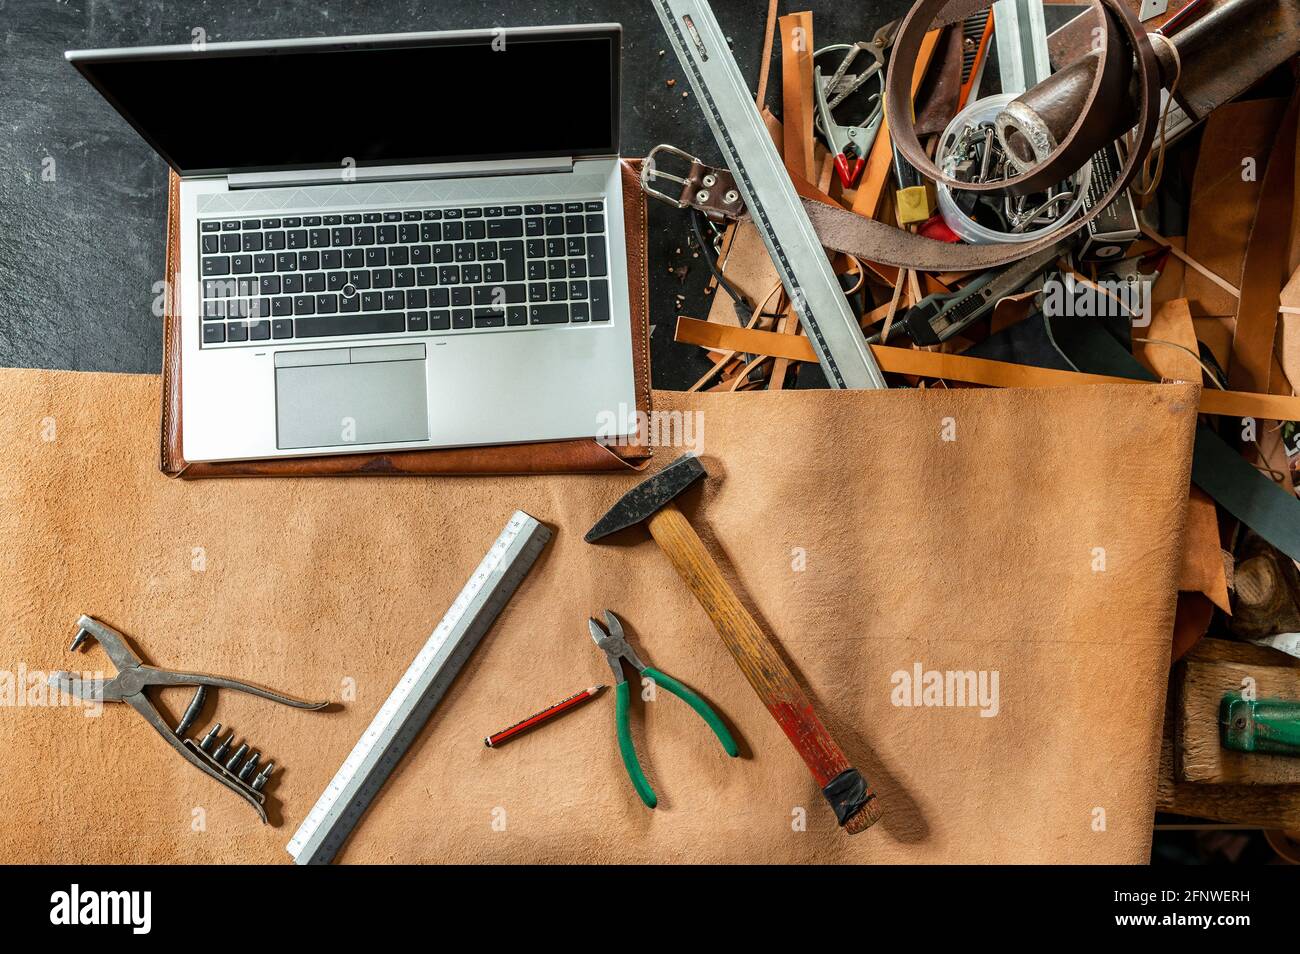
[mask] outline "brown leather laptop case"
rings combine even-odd
[[[520,444],[225,462],[191,463],[183,457],[181,418],[181,353],[178,300],[179,236],[179,179],[174,172],[170,175],[166,271],[169,289],[164,316],[163,394],[161,419],[160,464],[163,473],[185,479],[246,476],[307,476],[503,474],[621,471],[645,467],[653,452],[629,437],[629,443],[611,447],[592,438]],[[622,178],[637,401],[638,409],[647,413],[651,407],[646,252],[646,204],[639,183],[640,160],[622,160]]]

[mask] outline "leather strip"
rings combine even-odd
[[[796,179],[794,183],[823,246],[869,261],[924,271],[979,271],[1016,261],[1059,241],[1095,217],[1127,187],[1154,139],[1158,117],[1159,68],[1149,40],[1133,13],[1119,0],[1093,0],[1112,14],[1107,21],[1113,26],[1108,41],[1115,55],[1135,54],[1139,120],[1136,139],[1112,187],[1089,211],[1049,234],[1023,244],[951,245],[914,234],[841,208]],[[886,121],[901,152],[926,176],[939,172],[923,153],[910,122],[910,103],[905,103],[907,85],[899,83],[898,77],[909,76],[930,22],[938,14],[951,21],[984,6],[982,0],[920,0],[904,21],[897,36],[887,84]],[[1107,108],[1104,103],[1089,102],[1086,112]]]
[[[654,449],[632,443],[610,446],[592,439],[583,439],[521,444],[226,462],[187,462],[182,453],[181,400],[181,356],[177,270],[179,266],[179,179],[170,172],[166,264],[170,293],[166,300],[163,333],[162,403],[159,468],[167,475],[187,479],[250,476],[361,476],[496,475],[639,470],[647,465]],[[647,222],[645,196],[639,184],[639,159],[621,161],[621,173],[633,333],[632,340],[637,408],[647,412],[651,409],[650,361],[648,335]]]
[[[946,353],[873,345],[873,352],[882,369],[889,372],[995,387],[1040,388],[1101,384],[1132,383],[1132,377],[1060,370]],[[674,340],[712,349],[763,355],[800,361],[816,361],[816,355],[806,337],[731,326],[680,316]],[[1203,389],[1198,406],[1201,413],[1234,417],[1253,417],[1272,420],[1300,419],[1300,397]]]
[[[1300,98],[1293,97],[1284,117],[1264,172],[1255,218],[1248,240],[1243,266],[1228,378],[1229,385],[1237,390],[1268,391],[1281,290],[1286,283],[1294,199],[1297,120]]]
[[[813,120],[813,28],[812,13],[805,11],[779,17],[782,53],[782,99],[784,139],[783,157],[787,170],[792,176],[811,180],[815,179]]]

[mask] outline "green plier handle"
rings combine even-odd
[[[657,797],[640,766],[632,740],[629,721],[631,685],[625,680],[618,683],[616,691],[616,712],[618,741],[622,760],[637,793],[646,806],[653,809],[657,804]],[[699,696],[685,685],[670,676],[647,665],[641,673],[653,680],[657,687],[662,687],[685,702],[708,724],[721,743],[728,756],[737,757],[739,752],[736,742],[727,728],[714,710]]]

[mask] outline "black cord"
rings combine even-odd
[[[692,209],[690,217],[693,232],[708,267],[715,280],[733,300],[733,307],[742,326],[746,325],[752,316],[754,307],[745,296],[726,279],[711,254],[712,246],[705,237],[702,222],[707,220],[705,214],[697,209]],[[762,317],[778,319],[781,314],[764,311]]]

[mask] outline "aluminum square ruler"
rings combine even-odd
[[[419,733],[456,676],[537,559],[551,537],[551,531],[525,512],[516,511],[439,623],[286,847],[298,864],[329,864]]]

